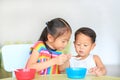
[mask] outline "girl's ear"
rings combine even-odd
[[[54,41],[54,37],[50,34],[48,34],[47,37],[49,42],[53,42]]]
[[[75,45],[75,41],[73,41],[74,46]]]
[[[73,41],[74,47],[77,47],[75,45],[75,41]]]

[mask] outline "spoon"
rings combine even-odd
[[[83,57],[77,57],[73,56],[76,60],[79,60]]]

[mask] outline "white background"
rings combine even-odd
[[[34,42],[37,41],[40,36],[41,32],[46,25],[44,24],[48,21],[56,17],[60,17],[65,19],[71,25],[73,32],[73,34],[71,38],[71,42],[73,42],[74,38],[74,31],[81,27],[90,27],[95,30],[97,35],[97,39],[96,44],[97,44],[95,48],[91,53],[96,54],[98,54],[101,58],[104,64],[112,64],[116,65],[120,64],[120,58],[119,60],[120,54],[120,8],[120,0],[0,0],[0,44],[4,44],[6,42],[11,41],[9,42],[22,41],[30,41]],[[75,54],[74,48],[73,44],[71,48],[71,53]]]

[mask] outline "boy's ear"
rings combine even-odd
[[[96,43],[93,43],[92,46],[91,50],[93,50],[96,45]]]
[[[47,35],[48,41],[53,42],[54,41],[54,37],[50,34]]]

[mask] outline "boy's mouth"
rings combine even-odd
[[[83,54],[84,52],[83,51],[79,51],[79,53]]]

